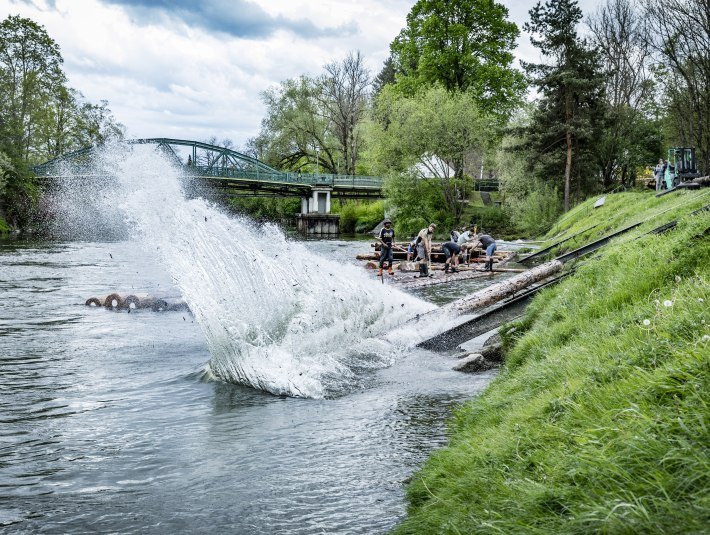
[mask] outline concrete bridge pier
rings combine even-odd
[[[302,197],[301,202],[301,213],[297,215],[297,222],[298,230],[307,236],[320,237],[335,237],[339,235],[339,215],[330,213],[331,207],[331,196],[332,188],[324,187],[313,187],[310,197]]]

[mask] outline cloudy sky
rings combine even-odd
[[[168,137],[201,140],[216,136],[220,139],[229,138],[239,147],[258,133],[264,110],[258,94],[283,80],[305,74],[318,75],[326,63],[342,60],[350,50],[361,50],[373,75],[377,74],[388,54],[389,44],[402,28],[415,0],[0,0],[0,18],[18,14],[40,23],[60,46],[70,84],[94,103],[106,98],[116,118],[126,126],[128,137]],[[509,9],[511,19],[521,27],[534,2],[530,0],[501,0]],[[537,61],[537,55],[524,34],[519,41],[517,57]],[[580,0],[585,14],[594,10],[599,0]]]

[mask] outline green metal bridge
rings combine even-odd
[[[308,197],[316,189],[329,189],[332,196],[343,198],[378,198],[382,196],[383,181],[380,177],[315,173],[285,172],[273,168],[255,158],[227,148],[196,141],[165,138],[129,139],[123,142],[128,145],[153,145],[184,171],[186,176],[194,178],[192,186],[228,196],[283,196]],[[49,180],[71,177],[88,179],[99,177],[93,165],[93,158],[97,147],[88,147],[58,157],[33,168],[36,175]]]

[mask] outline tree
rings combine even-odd
[[[279,87],[270,89],[261,94],[267,109],[260,134],[250,144],[265,155],[266,161],[279,168],[299,170],[310,166],[311,170],[320,172],[354,174],[360,154],[361,138],[359,125],[365,116],[369,98],[370,76],[360,53],[350,52],[342,62],[334,62],[325,66],[325,73],[316,78],[304,76],[282,82]]]
[[[0,116],[0,145],[14,159],[29,161],[35,148],[34,137],[41,121],[49,113],[47,108],[56,93],[60,93],[65,84],[66,80],[61,68],[62,60],[58,45],[51,39],[43,28],[31,20],[17,16],[10,16],[0,23]]]
[[[529,144],[547,167],[546,171],[554,175],[560,149],[564,150],[564,209],[569,211],[573,162],[580,164],[584,158],[584,147],[594,136],[598,121],[604,114],[600,108],[603,89],[598,53],[577,35],[576,27],[582,17],[582,13],[575,0],[549,0],[544,5],[539,2],[529,11],[531,19],[523,28],[532,34],[531,41],[551,63],[535,64],[524,62],[523,66],[542,96],[532,122],[527,132]],[[578,172],[577,188],[581,191],[584,174]]]
[[[4,187],[0,194],[0,212],[5,212],[14,226],[21,227],[28,224],[40,193],[28,168],[33,164],[42,162],[66,152],[93,144],[100,144],[112,137],[123,137],[123,128],[112,116],[106,100],[97,105],[84,101],[82,94],[66,85],[66,78],[61,68],[62,60],[58,45],[49,37],[44,28],[29,19],[13,15],[0,22],[0,151],[8,157],[3,159]]]
[[[328,122],[327,127],[337,141],[343,165],[342,169],[345,174],[350,175],[355,174],[355,169],[359,154],[361,142],[361,137],[358,127],[365,115],[368,101],[368,90],[371,85],[369,71],[365,68],[362,56],[359,52],[354,54],[350,52],[342,62],[333,62],[325,66],[326,72],[320,82],[322,90],[318,98]]]
[[[474,149],[484,148],[494,137],[494,121],[480,112],[474,96],[470,93],[449,92],[439,85],[423,90],[411,97],[403,97],[391,86],[386,86],[378,98],[375,113],[376,121],[372,126],[370,156],[378,172],[406,176],[409,180],[432,181],[438,185],[441,197],[453,221],[458,222],[463,210],[463,200],[472,188],[471,181],[465,179],[463,172],[466,165],[466,156]]]
[[[393,58],[390,55],[385,61],[381,70],[375,78],[373,82],[373,95],[378,95],[385,85],[396,83],[396,70]]]
[[[333,173],[337,171],[336,167],[335,146],[327,136],[329,122],[319,107],[321,86],[315,79],[305,76],[295,79],[290,79],[281,83],[279,87],[269,89],[261,94],[267,109],[259,136],[253,141],[253,146],[258,147],[264,157],[264,161],[278,168],[290,170],[301,170],[310,166],[314,172],[317,167]]]
[[[90,145],[102,145],[111,140],[122,139],[124,135],[125,128],[122,124],[117,122],[108,106],[108,101],[102,99],[99,104],[93,104],[89,102],[83,102],[79,101],[78,114],[76,122],[76,132],[74,138],[74,144],[76,149]],[[79,99],[83,99],[83,95],[77,91]]]
[[[602,177],[602,184],[606,189],[618,182],[625,184],[633,183],[637,169],[657,159],[660,148],[660,130],[651,115],[655,109],[651,50],[647,41],[649,29],[647,20],[630,0],[606,0],[588,20],[594,43],[600,53],[604,74],[607,109],[603,131],[596,145],[596,158]]]
[[[57,44],[49,37],[44,28],[29,19],[11,16],[0,23],[0,112],[0,146],[16,163],[33,164],[55,157],[65,152],[94,144],[102,144],[108,139],[123,136],[123,128],[113,117],[106,101],[96,104],[86,102],[82,94],[66,85],[66,78],[61,67],[63,61]]]
[[[485,111],[505,114],[512,109],[524,90],[524,81],[521,73],[511,67],[516,39],[519,33],[517,26],[506,19],[509,10],[492,0],[418,0],[407,15],[407,25],[394,40],[390,47],[398,78],[397,85],[410,95],[423,85],[440,84],[449,91],[470,91],[481,109]]]
[[[645,4],[644,17],[649,21],[649,44],[667,68],[661,71],[663,75],[662,82],[665,87],[669,115],[674,129],[677,142],[683,145],[693,145],[698,147],[700,168],[706,172],[710,171],[710,52],[710,0],[650,0]]]

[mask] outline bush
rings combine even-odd
[[[243,213],[255,218],[261,218],[273,221],[280,221],[284,219],[292,219],[296,214],[300,212],[301,202],[299,198],[262,198],[240,197],[235,197],[228,200],[230,207],[234,209],[238,212]]]
[[[334,200],[331,206],[332,212],[340,215],[340,231],[345,234],[362,233],[368,232],[374,228],[381,222],[384,217],[384,201],[346,201]]]
[[[417,233],[432,222],[436,222],[439,232],[447,232],[456,224],[454,215],[450,213],[446,206],[440,181],[436,179],[422,179],[414,173],[402,173],[387,177],[385,184],[385,192],[392,208],[391,213],[396,232],[399,236],[412,235]]]
[[[39,198],[39,189],[36,183],[36,179],[24,163],[12,160],[0,151],[0,212],[4,214],[7,219],[4,226],[9,228],[8,223],[15,228],[23,229],[28,227],[36,215],[37,202]]]
[[[510,217],[509,211],[505,208],[492,206],[485,206],[483,207],[473,207],[464,214],[462,223],[466,225],[473,224],[477,225],[480,231],[499,237],[517,237],[517,230]]]
[[[521,198],[513,198],[507,201],[507,207],[510,211],[518,230],[528,236],[535,236],[543,234],[552,226],[562,211],[562,204],[557,190],[546,185],[540,183],[537,188]]]

